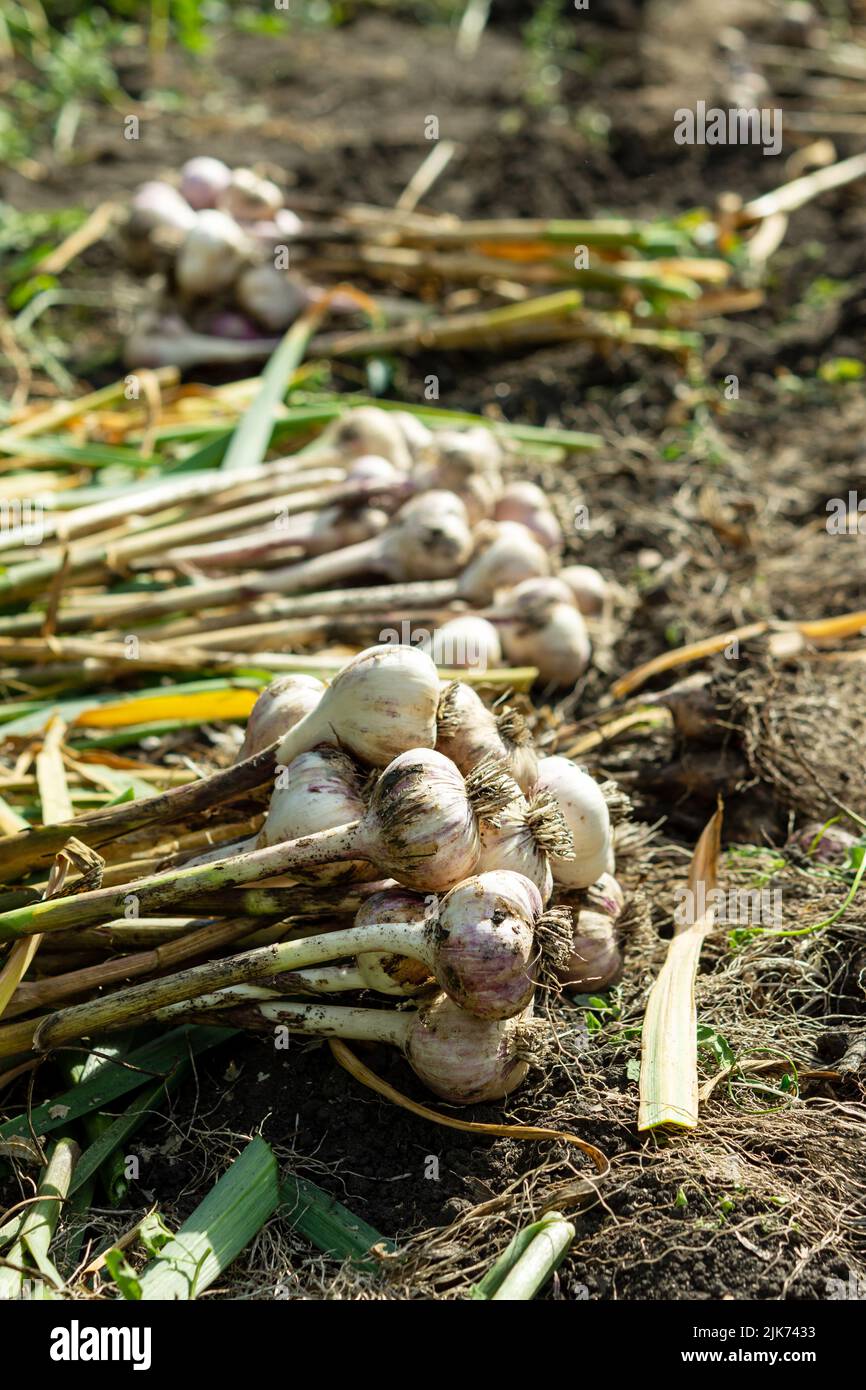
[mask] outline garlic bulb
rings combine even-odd
[[[539,486],[527,481],[516,481],[507,484],[496,504],[494,514],[496,520],[517,522],[523,525],[546,547],[554,551],[561,550],[564,540],[560,524],[550,507],[546,495]]]
[[[362,406],[349,410],[333,421],[323,432],[313,452],[317,458],[320,453],[344,460],[367,454],[374,454],[387,458],[404,474],[408,474],[411,467],[411,455],[403,431],[393,413],[371,406]]]
[[[310,965],[356,951],[359,963],[375,953],[380,960],[390,954],[410,956],[422,963],[452,1000],[475,1017],[498,1019],[521,1013],[532,1000],[536,977],[564,964],[571,949],[571,920],[566,912],[543,913],[539,892],[520,873],[502,871],[477,875],[458,884],[440,900],[415,894],[414,913],[410,895],[402,898],[392,891],[371,895],[362,906],[352,928],[313,935],[257,952],[255,959],[267,965],[269,982],[292,990],[312,977],[303,973]],[[216,978],[234,982],[240,974],[248,976],[248,955],[222,962]],[[195,1007],[206,1011],[232,1002],[230,991],[200,992]]]
[[[189,205],[197,211],[216,207],[221,196],[229,186],[232,177],[230,168],[219,159],[208,156],[197,156],[186,161],[180,170],[180,192]]]
[[[274,679],[260,694],[249,716],[244,740],[236,760],[242,761],[261,751],[286,733],[315,708],[325,690],[324,683],[314,677],[301,674],[290,674]]]
[[[529,620],[521,620],[503,625],[502,641],[508,659],[512,664],[536,666],[541,683],[560,687],[573,686],[585,672],[591,658],[591,646],[584,619],[578,610],[570,604],[558,603],[548,609],[546,621],[538,628]]]
[[[381,455],[371,454],[363,454],[353,459],[350,463],[346,473],[347,479],[362,482],[379,482],[384,483],[399,482],[404,476],[395,464]]]
[[[223,211],[206,209],[196,215],[195,223],[188,232],[180,249],[175,266],[175,278],[182,293],[190,298],[214,296],[232,284],[250,251],[250,243],[235,221]]]
[[[150,181],[141,186],[132,199],[128,217],[122,231],[124,256],[136,269],[149,270],[159,265],[160,261],[175,253],[177,247],[195,223],[196,214],[173,186],[161,181]]]
[[[528,792],[536,785],[538,764],[529,731],[520,713],[507,705],[495,715],[471,687],[461,682],[451,682],[444,687],[437,717],[437,750],[452,759],[465,777],[489,757],[501,761],[522,791]]]
[[[537,790],[526,799],[514,783],[514,796],[493,820],[483,822],[480,827],[480,852],[478,864],[480,872],[511,869],[525,876],[538,890],[544,903],[549,902],[553,889],[553,879],[549,856],[553,854],[566,859],[573,855],[573,842],[571,834],[554,798],[547,792]]]
[[[573,595],[579,611],[586,616],[597,616],[603,612],[609,593],[608,584],[598,570],[586,565],[572,565],[562,569],[559,574],[560,579],[566,584]]]
[[[265,1003],[232,1009],[229,1019],[243,1026],[271,1030],[278,1025],[306,1034],[391,1043],[402,1050],[419,1079],[437,1095],[453,1104],[478,1104],[502,1098],[523,1081],[545,1031],[533,1020],[531,1005],[518,1017],[505,1020],[488,1020],[471,1017],[444,995],[416,1010],[404,1012],[349,1008],[323,1004]]]
[[[419,449],[413,476],[420,490],[442,489],[450,491],[461,497],[473,525],[491,516],[502,488],[499,466],[501,449],[494,436],[481,426],[466,431],[448,430],[435,432],[428,447]]]
[[[283,272],[268,264],[252,265],[241,272],[233,289],[238,306],[265,329],[272,332],[281,332],[293,323],[306,306],[307,298],[304,290]]]
[[[492,624],[483,618],[471,614],[448,621],[438,628],[419,646],[431,656],[437,666],[446,668],[483,670],[500,665],[502,656],[498,633]]]
[[[323,695],[319,704],[283,737],[277,760],[284,763],[322,742],[342,747],[362,762],[382,767],[408,748],[433,748],[436,740],[436,717],[439,701],[439,678],[431,658],[409,646],[384,644],[364,650],[343,667]]]
[[[393,418],[398,425],[413,459],[417,459],[421,455],[422,451],[429,448],[434,438],[433,433],[416,415],[408,411],[394,411]]]
[[[540,759],[538,766],[538,787],[553,795],[573,837],[574,858],[551,857],[551,866],[555,882],[569,888],[586,888],[605,873],[611,837],[610,815],[603,792],[595,780],[566,757],[553,756]]]
[[[283,206],[283,196],[276,184],[255,174],[253,170],[246,168],[237,168],[232,173],[227,187],[220,193],[218,205],[232,217],[243,222],[253,222],[272,219]]]
[[[478,606],[486,606],[492,602],[498,590],[511,588],[525,578],[550,574],[550,560],[546,552],[536,539],[520,523],[508,522],[489,523],[480,539],[482,547],[465,569],[458,582],[460,596]]]
[[[339,581],[360,572],[377,572],[391,579],[415,580],[445,578],[456,574],[468,558],[473,542],[463,504],[453,494],[432,492],[412,499],[403,505],[382,534],[332,554],[322,555],[277,572],[270,577],[272,586],[283,593],[296,592]]]
[[[618,943],[614,921],[605,913],[573,907],[574,933],[572,951],[567,964],[556,971],[560,982],[569,992],[592,993],[609,987],[618,981],[622,968],[622,956]]]
[[[271,846],[360,821],[366,813],[359,772],[349,757],[336,748],[320,746],[295,758],[282,773],[272,794],[265,821],[256,841],[256,848]],[[366,860],[314,865],[309,870],[298,869],[294,876],[301,882],[328,884],[374,880],[378,873]]]

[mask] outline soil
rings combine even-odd
[[[745,200],[786,180],[786,160],[807,141],[793,132],[780,159],[744,147],[682,148],[671,140],[671,109],[727,90],[717,43],[721,23],[772,39],[774,19],[749,7],[676,6],[620,0],[601,16],[565,13],[564,24],[581,28],[545,104],[536,102],[539,64],[520,39],[534,5],[497,4],[475,61],[456,63],[451,33],[360,8],[346,28],[282,39],[235,36],[207,61],[168,60],[161,85],[185,93],[177,115],[143,122],[141,142],[124,142],[105,115],[84,125],[79,165],[49,168],[40,183],[5,173],[1,196],[23,206],[97,205],[205,149],[233,162],[271,165],[303,197],[393,204],[424,156],[423,121],[431,113],[460,149],[426,205],[466,216],[668,215],[714,204],[733,189]],[[866,607],[863,541],[826,535],[826,501],[863,485],[866,406],[860,387],[825,384],[816,369],[834,357],[861,357],[866,304],[862,251],[866,212],[862,186],[852,185],[796,214],[772,266],[763,307],[707,326],[703,373],[648,353],[596,356],[574,345],[506,358],[442,357],[399,364],[391,394],[421,400],[425,375],[436,372],[442,405],[602,432],[604,450],[540,475],[566,517],[578,496],[590,507],[591,531],[573,538],[572,552],[631,590],[613,651],[588,682],[570,716],[595,707],[612,679],[660,650],[759,616],[814,617]],[[667,816],[666,830],[622,867],[625,886],[651,896],[652,917],[627,938],[620,1015],[588,1034],[578,1005],[553,1010],[568,1054],[511,1099],[508,1119],[564,1128],[599,1146],[613,1164],[600,1204],[574,1208],[577,1239],[547,1297],[620,1299],[821,1298],[828,1278],[864,1272],[863,1216],[848,1185],[844,1110],[862,1093],[857,1077],[805,1082],[799,1106],[748,1115],[718,1086],[697,1137],[646,1145],[635,1133],[637,1029],[648,983],[662,961],[674,883],[683,881],[696,822],[677,794],[633,780],[638,815],[649,824]],[[437,1128],[363,1089],[335,1064],[326,1046],[299,1042],[276,1054],[269,1040],[243,1039],[210,1054],[164,1116],[138,1132],[142,1199],[104,1217],[104,1229],[126,1229],[153,1200],[172,1223],[188,1215],[245,1137],[261,1131],[289,1170],[315,1180],[409,1254],[377,1280],[310,1257],[279,1217],[238,1262],[225,1289],[235,1297],[271,1297],[280,1283],[294,1296],[413,1297],[457,1295],[546,1196],[588,1165],[562,1145],[487,1138]],[[863,1011],[852,963],[862,957],[866,918],[855,906],[836,931],[803,946],[751,944],[729,963],[710,951],[701,977],[700,1018],[731,1040],[739,1028],[741,1057],[771,1042],[796,1054],[798,1067],[819,1070],[820,1037]],[[668,735],[590,759],[594,771],[619,773],[681,755]],[[792,892],[812,922],[839,906],[839,886],[791,872]],[[430,1100],[401,1059],[378,1047],[363,1054],[379,1075],[422,1104]],[[123,275],[107,247],[96,247],[78,270],[82,282]],[[766,788],[766,839],[783,843],[788,809]],[[819,994],[792,1004],[792,983],[803,970],[824,971]],[[133,99],[145,84],[141,56],[123,55],[122,78]],[[508,1188],[513,1198],[497,1219],[466,1215]],[[501,1107],[475,1107],[471,1119],[498,1123]],[[105,360],[90,380],[116,377],[117,360]],[[418,1233],[449,1228],[448,1250]],[[726,402],[723,382],[738,378],[739,400]],[[764,843],[753,823],[739,837]],[[775,1016],[750,999],[773,1001]]]

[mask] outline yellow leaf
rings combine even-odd
[[[93,728],[120,728],[130,725],[155,721],[182,719],[212,720],[245,718],[250,712],[257,698],[257,692],[253,690],[228,688],[185,694],[172,693],[100,706],[81,713],[75,721],[76,725]]]

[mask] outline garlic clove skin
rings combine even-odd
[[[574,845],[574,858],[567,859],[552,855],[550,860],[555,882],[567,888],[587,888],[605,873],[611,837],[610,815],[603,793],[594,779],[567,758],[558,755],[540,759],[538,767],[538,787],[552,793],[572,834]]]
[[[217,206],[220,197],[229,186],[232,176],[230,168],[221,160],[210,156],[196,156],[186,161],[180,170],[180,192],[189,205],[197,211]]]
[[[599,571],[590,566],[582,565],[574,565],[563,568],[559,573],[559,578],[569,589],[580,612],[585,616],[598,616],[603,612],[609,596],[609,586]]]
[[[286,274],[269,264],[258,264],[242,270],[234,286],[234,296],[239,308],[269,332],[281,332],[290,326],[305,308],[308,301],[303,288],[288,278]]]
[[[367,813],[358,770],[346,755],[335,748],[323,746],[302,754],[291,762],[283,772],[283,781],[274,788],[264,824],[257,839],[256,848],[260,849],[359,821]],[[375,880],[379,872],[367,861],[342,862],[316,865],[308,869],[293,871],[293,875],[299,882],[327,884]]]
[[[501,1021],[485,1020],[466,1014],[446,995],[441,995],[429,1006],[419,1012],[406,1046],[406,1056],[421,1081],[438,1096],[457,1104],[473,1104],[500,1099],[518,1086],[527,1074],[528,1064],[525,1058],[525,1035],[531,1031],[532,1006],[519,1017]]]
[[[432,749],[420,747],[402,753],[390,762],[372,790],[369,809],[362,825],[362,837],[379,869],[410,889],[426,892],[446,892],[474,872],[479,857],[479,836],[477,819],[468,795],[466,783],[454,763]]]
[[[469,669],[482,671],[501,664],[502,652],[498,634],[492,624],[483,618],[471,614],[448,621],[438,628],[420,646],[439,667],[454,669]]]
[[[229,183],[219,196],[218,207],[240,222],[268,221],[275,218],[284,205],[283,193],[272,181],[262,178],[248,168],[237,168],[232,173]]]
[[[475,605],[484,607],[491,604],[498,590],[512,588],[522,580],[550,573],[551,563],[548,555],[538,541],[520,523],[510,522],[487,523],[486,532],[480,537],[481,547],[465,570],[459,581],[460,595]]]
[[[188,233],[180,249],[175,268],[175,278],[182,293],[190,298],[211,297],[228,288],[235,280],[245,259],[250,255],[251,244],[237,223],[222,210],[206,209],[196,215],[195,223]]]
[[[436,740],[436,719],[439,703],[439,680],[435,665],[427,655],[406,644],[384,644],[365,649],[343,667],[322,697],[318,706],[285,735],[278,753],[278,762],[283,763],[321,742],[340,745],[363,763],[383,767],[408,749],[434,748]]]
[[[314,677],[300,674],[290,674],[274,680],[261,692],[248,718],[244,740],[235,761],[241,761],[261,751],[286,733],[317,706],[326,687],[323,682]]]
[[[559,603],[553,605],[543,626],[537,629],[530,621],[504,624],[502,632],[502,643],[509,661],[514,664],[535,666],[538,670],[540,683],[561,688],[574,685],[586,671],[591,657],[591,644],[582,615],[571,604]]]

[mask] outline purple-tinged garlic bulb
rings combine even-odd
[[[536,785],[538,764],[530,733],[521,714],[511,706],[505,706],[494,714],[471,687],[462,682],[450,682],[444,687],[439,707],[436,749],[454,761],[465,777],[486,759],[491,757],[501,762],[523,792],[527,793]]]
[[[480,828],[481,849],[478,869],[483,872],[510,869],[520,873],[536,886],[544,903],[549,902],[553,889],[553,878],[550,862],[551,854],[567,859],[574,853],[572,836],[555,800],[550,793],[537,790],[526,797],[514,783],[514,797],[493,820],[483,822]]]
[[[562,550],[563,536],[561,527],[549,504],[547,497],[541,488],[529,481],[515,481],[506,485],[495,507],[494,516],[497,521],[510,521],[520,523],[535,536],[544,547],[555,552]]]
[[[274,219],[283,205],[284,199],[281,191],[272,181],[262,178],[249,168],[237,168],[232,172],[229,184],[220,194],[218,206],[239,222],[251,223]]]
[[[209,156],[196,156],[186,161],[180,170],[180,192],[188,204],[197,211],[217,207],[220,199],[231,182],[232,175],[230,169],[222,160]]]

